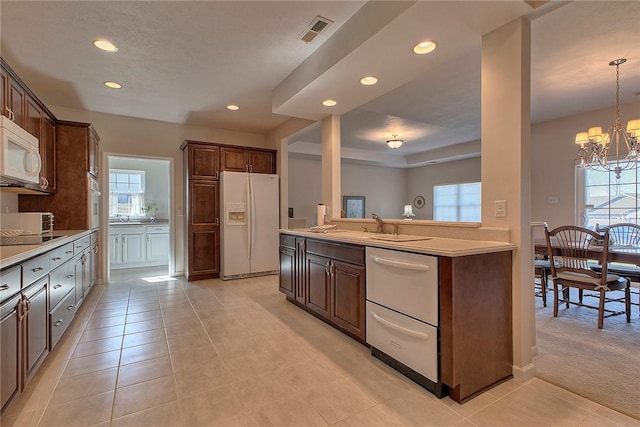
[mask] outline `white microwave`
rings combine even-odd
[[[0,150],[0,178],[3,183],[31,183],[38,184],[42,162],[39,152],[39,140],[33,136],[3,115],[0,118],[0,138],[2,146]]]
[[[45,233],[52,232],[54,227],[54,217],[53,213],[47,212],[22,212],[20,213],[6,213],[0,214],[0,226],[2,229],[17,230],[22,230],[21,235],[39,235]]]

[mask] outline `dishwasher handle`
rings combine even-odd
[[[424,340],[428,340],[430,338],[427,334],[412,330],[396,324],[389,321],[376,314],[375,312],[371,311],[371,314],[376,321],[387,327],[395,330],[409,336],[420,339]]]
[[[401,269],[411,270],[418,271],[429,271],[430,269],[429,265],[412,263],[395,260],[374,256],[370,258],[375,262],[383,265],[395,267]]]

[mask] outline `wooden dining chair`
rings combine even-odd
[[[558,227],[550,231],[545,226],[545,235],[549,257],[554,291],[554,317],[557,317],[560,300],[559,293],[568,307],[570,303],[598,310],[598,328],[602,330],[604,317],[621,314],[626,312],[626,320],[630,323],[630,283],[628,279],[608,272],[607,265],[609,246],[609,233],[600,234],[587,228],[572,225]],[[579,289],[599,292],[599,305],[596,307],[570,301],[570,295],[569,291],[571,287]],[[625,299],[625,312],[620,312],[605,310],[606,294],[612,291],[624,291]],[[595,271],[590,267],[593,261],[603,267],[599,271]],[[610,314],[605,316],[605,311]]]
[[[640,250],[640,225],[632,223],[615,223],[605,227],[596,226],[596,231],[600,233],[609,233],[610,244],[622,248],[636,249]],[[628,278],[632,282],[631,287],[631,294],[638,295],[637,302],[631,302],[631,304],[640,306],[640,266],[630,264],[614,263],[610,263],[608,267],[608,273]],[[601,266],[591,267],[596,270]],[[620,301],[620,298],[614,300]]]

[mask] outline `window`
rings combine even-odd
[[[434,220],[445,221],[480,222],[481,216],[481,182],[468,183],[441,185],[434,186],[434,209],[433,216]]]
[[[578,210],[578,223],[590,228],[595,228],[596,224],[602,226],[622,222],[639,223],[638,180],[638,169],[623,170],[619,179],[615,178],[615,173],[604,171],[595,171],[581,168],[583,181],[582,208]]]
[[[131,170],[110,169],[109,174],[109,217],[123,216],[138,217],[144,216],[143,208],[145,201],[145,171]]]

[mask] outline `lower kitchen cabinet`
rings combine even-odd
[[[19,331],[18,309],[20,305],[20,297],[19,293],[0,304],[0,408],[4,409],[7,404],[20,390],[20,382],[19,378],[20,370],[20,347],[19,343],[21,338]],[[6,278],[3,273],[3,284],[4,286]]]
[[[25,384],[32,375],[39,364],[44,358],[48,352],[48,313],[47,294],[49,282],[49,277],[47,276],[21,292],[22,296],[24,308],[22,321],[24,324],[24,342],[23,352],[26,364],[25,367]]]
[[[130,225],[117,225],[110,227],[109,236],[109,250],[110,268],[114,269],[149,266],[164,265],[168,264],[169,254],[169,225],[150,225],[144,226]]]
[[[90,291],[94,274],[91,269],[90,255],[97,252],[97,232],[94,246],[90,244],[91,239],[88,235],[3,269],[0,276],[0,408],[3,413],[14,397],[22,392],[36,373],[48,354],[56,345],[74,318],[77,308]]]
[[[281,235],[280,243],[281,267],[280,289],[289,299],[313,314],[362,342],[366,339],[365,289],[366,270],[364,264],[364,246],[341,244]]]

